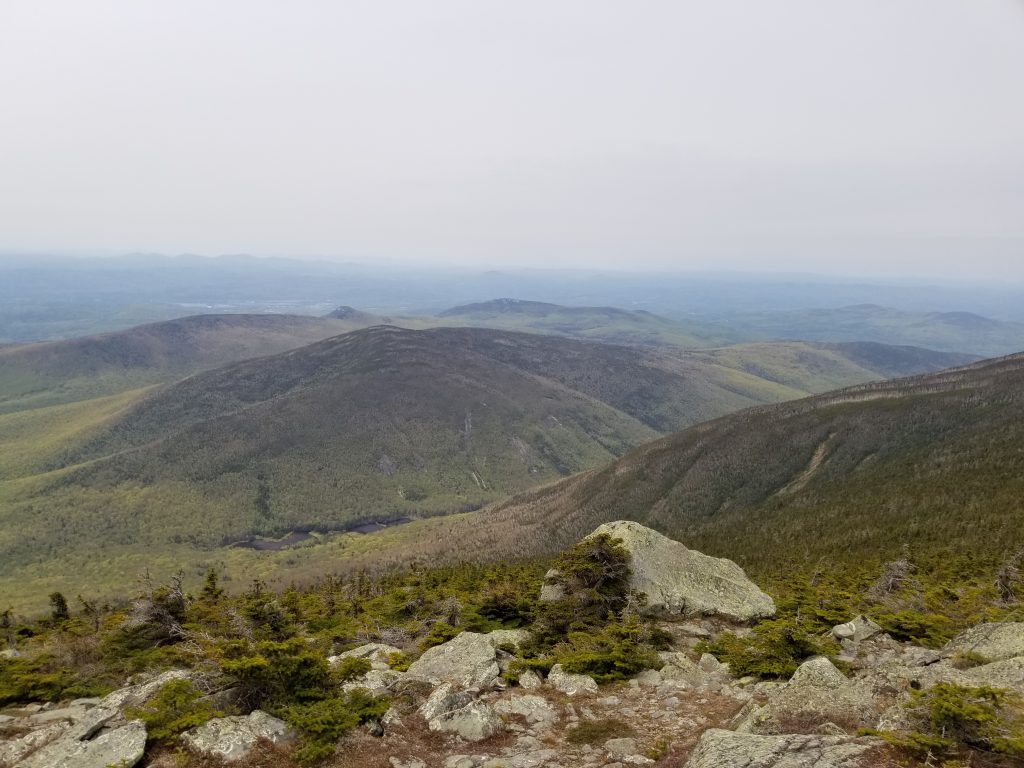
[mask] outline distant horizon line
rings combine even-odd
[[[99,261],[159,259],[164,260],[191,260],[211,262],[239,260],[282,262],[330,267],[355,267],[371,269],[403,268],[426,271],[457,271],[484,275],[488,273],[557,273],[649,275],[684,275],[708,277],[734,277],[786,279],[813,279],[844,282],[857,281],[929,284],[969,283],[977,285],[996,285],[1005,288],[1010,284],[1019,284],[1024,288],[1024,276],[1008,277],[954,275],[942,276],[936,274],[859,272],[847,271],[825,272],[794,269],[761,269],[738,267],[677,266],[635,264],[628,266],[601,265],[597,266],[496,263],[471,264],[433,260],[424,262],[408,260],[378,258],[372,261],[355,258],[333,258],[321,255],[262,254],[245,252],[210,253],[84,249],[78,250],[0,248],[0,268],[8,260],[64,260]]]

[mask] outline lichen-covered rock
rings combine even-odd
[[[855,731],[859,728],[874,726],[885,702],[876,702],[869,685],[848,679],[825,657],[816,657],[805,662],[800,666],[786,685],[768,691],[768,701],[762,706],[751,703],[745,707],[734,723],[736,730],[743,733],[772,734],[798,732],[818,732],[828,724],[826,732]]]
[[[840,688],[849,682],[848,678],[825,657],[819,656],[803,662],[794,673],[789,682],[790,687],[811,686],[822,688]]]
[[[371,669],[368,673],[342,684],[342,688],[345,692],[360,688],[365,689],[376,695],[387,692],[394,684],[403,679],[404,674],[388,669]]]
[[[447,712],[466,706],[476,698],[472,692],[459,690],[453,683],[444,683],[434,690],[417,711],[427,722]]]
[[[31,753],[63,736],[65,732],[65,724],[56,723],[31,731],[18,737],[5,741],[0,741],[0,765],[14,765]]]
[[[950,641],[943,650],[944,655],[953,655],[957,653],[971,653],[983,658],[990,662],[1000,661],[1018,657],[1024,657],[1024,622],[1000,622],[982,624],[971,628],[963,632]]]
[[[743,622],[774,616],[776,608],[772,599],[755,585],[737,564],[727,559],[711,557],[691,549],[651,529],[631,521],[617,521],[600,526],[590,536],[606,534],[621,541],[631,556],[632,576],[629,588],[647,597],[644,611],[650,615],[667,617],[720,616],[734,621]]]
[[[132,721],[121,727],[102,732],[94,738],[81,740],[64,735],[16,764],[16,768],[131,768],[140,762],[144,753],[147,735],[144,725],[138,721]]]
[[[523,717],[530,724],[550,724],[555,722],[558,718],[557,714],[553,707],[542,696],[526,694],[528,695],[514,695],[498,700],[494,705],[495,711],[503,715],[517,715]]]
[[[260,710],[256,710],[247,716],[236,716],[213,719],[202,725],[183,734],[181,738],[183,743],[192,750],[204,756],[216,757],[229,762],[242,759],[250,753],[260,739],[265,739],[275,744],[287,743],[295,739],[295,733],[286,723]]]
[[[599,689],[595,680],[587,675],[569,673],[565,672],[560,664],[555,664],[551,669],[547,678],[547,683],[557,690],[567,695],[572,696],[582,693],[596,693]]]
[[[433,684],[451,682],[465,688],[490,686],[500,675],[495,646],[486,635],[472,632],[463,632],[449,641],[429,649],[415,662],[408,668],[407,677],[425,680]]]
[[[532,634],[529,630],[521,629],[503,629],[489,632],[485,636],[494,648],[499,648],[505,646],[510,646],[517,649],[531,638]]]
[[[866,755],[880,743],[875,740],[832,736],[795,735],[762,736],[715,729],[704,731],[685,768],[864,768]]]
[[[660,671],[663,680],[685,681],[695,685],[703,676],[703,670],[684,653],[676,651],[665,651],[658,654],[663,665]]]
[[[869,639],[883,632],[883,628],[862,613],[850,621],[833,627],[832,634],[837,640],[847,640],[855,643],[859,643]]]
[[[561,573],[556,569],[551,569],[545,573],[544,582],[541,587],[540,596],[540,602],[558,602],[566,597],[566,590],[560,581]]]
[[[464,707],[446,712],[427,722],[431,731],[451,732],[468,741],[478,741],[488,738],[503,729],[503,722],[491,706],[481,701],[473,701]]]
[[[459,691],[453,683],[443,683],[419,709],[418,713],[427,721],[428,728],[433,731],[454,733],[468,741],[477,741],[487,738],[502,729],[503,722],[494,709],[489,705],[477,700],[472,691]]]
[[[527,690],[533,690],[543,686],[543,680],[539,674],[532,670],[526,670],[518,675],[518,682],[519,686]]]

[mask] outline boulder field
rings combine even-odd
[[[968,629],[939,651],[895,641],[867,616],[856,616],[831,631],[843,649],[836,662],[824,657],[807,658],[787,681],[736,679],[718,658],[694,649],[724,630],[749,631],[749,623],[775,614],[775,604],[734,563],[696,552],[636,523],[622,521],[595,530],[620,540],[632,559],[631,589],[645,596],[643,607],[673,639],[671,648],[658,653],[659,668],[642,671],[629,680],[602,685],[589,676],[568,671],[560,665],[508,674],[515,658],[512,651],[531,640],[529,631],[462,632],[401,667],[402,648],[372,642],[330,656],[332,665],[356,658],[368,661],[369,670],[344,685],[390,696],[391,707],[380,721],[357,729],[339,741],[332,765],[356,768],[619,768],[661,764],[689,768],[865,768],[885,764],[888,746],[881,739],[859,736],[866,729],[895,730],[904,727],[912,691],[925,691],[940,683],[995,686],[1024,695],[1024,623],[991,623]],[[185,677],[216,687],[202,670],[177,670],[137,680],[103,698],[27,706],[0,713],[0,768],[131,768],[138,765],[168,768],[177,764],[173,755],[147,756],[145,726],[125,715],[151,698],[167,682]],[[254,749],[280,750],[284,761],[298,735],[281,719],[258,710],[214,718],[179,737],[180,750],[198,765],[250,764]],[[556,574],[545,586],[548,600],[561,588]],[[969,652],[972,666],[958,663]]]

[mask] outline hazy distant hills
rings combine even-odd
[[[494,556],[553,550],[604,521],[626,518],[652,525],[695,548],[730,556],[756,572],[778,571],[793,561],[827,568],[899,556],[905,546],[911,555],[942,555],[952,541],[975,558],[1005,558],[1024,546],[1021,505],[1024,494],[1024,355],[1016,355],[939,373],[859,386],[790,403],[759,407],[695,426],[641,447],[603,469],[590,471],[467,517],[443,522],[444,535],[419,532],[396,557],[453,557],[446,541]]]
[[[719,346],[740,340],[738,336],[705,327],[695,322],[678,322],[644,311],[632,311],[611,307],[572,307],[540,302],[505,298],[456,307],[438,313],[439,324],[458,324],[564,335],[579,338],[586,338],[614,343],[656,345],[670,344],[691,348]]]
[[[833,309],[815,309],[736,314],[722,320],[723,329],[747,339],[798,339],[816,341],[874,341],[892,344],[917,346],[935,350],[967,352],[988,357],[1024,351],[1024,324],[995,320],[968,312],[911,312],[870,304],[864,304]]]
[[[240,360],[277,353],[350,330],[355,324],[337,319],[282,315],[240,315],[200,315],[140,326],[122,331],[67,340],[0,347],[0,412],[81,400],[182,377],[197,371]]]
[[[374,326],[280,353],[202,371],[160,387],[0,415],[0,569],[8,573],[34,562],[43,574],[68,554],[144,552],[154,558],[174,547],[193,548],[193,556],[251,534],[274,534],[312,526],[336,528],[360,521],[456,512],[605,463],[665,432],[746,407],[903,372],[936,369],[963,361],[963,356],[870,345],[759,344],[699,351],[600,344],[547,335],[465,328],[418,331]],[[78,346],[58,370],[91,370]],[[164,348],[156,363],[176,358]],[[192,363],[204,356],[180,354]]]

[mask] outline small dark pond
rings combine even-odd
[[[411,518],[405,517],[400,517],[383,521],[366,522],[341,526],[313,526],[292,531],[280,538],[250,537],[246,539],[228,544],[229,547],[253,549],[259,551],[279,551],[314,538],[314,534],[348,533],[371,534],[382,530],[411,522]]]

